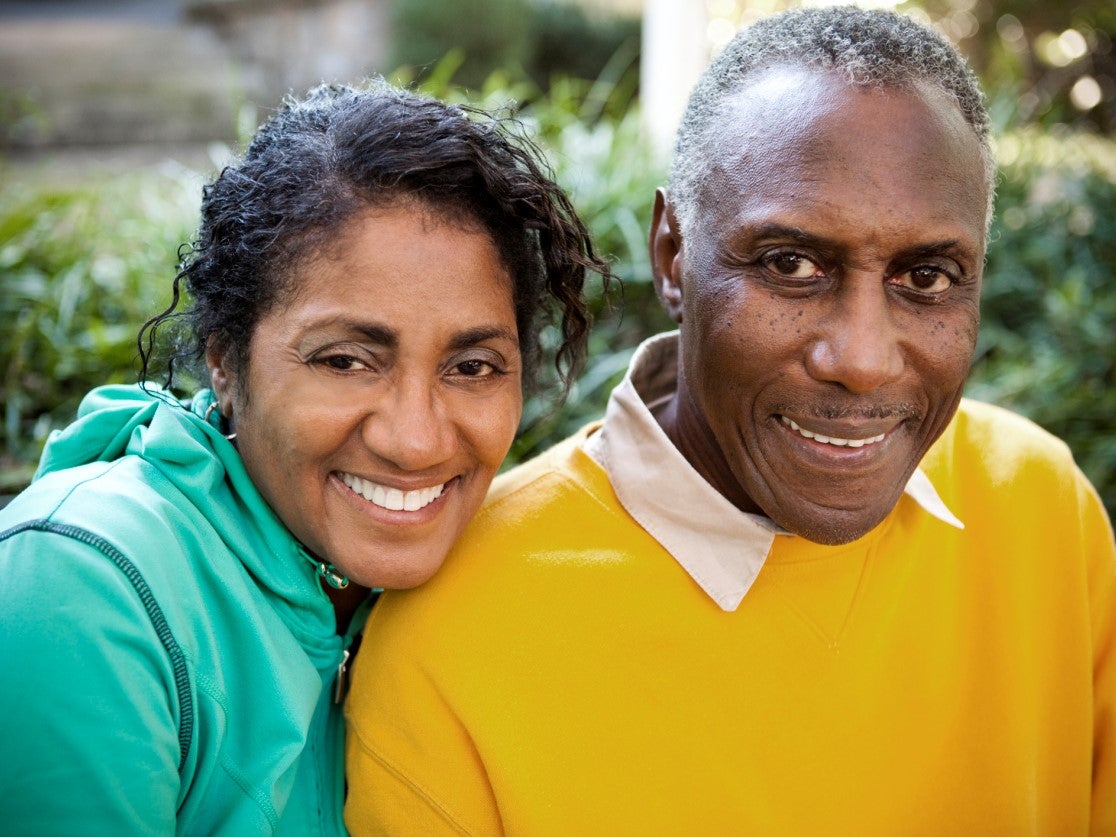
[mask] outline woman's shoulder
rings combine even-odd
[[[136,456],[126,456],[110,461],[88,463],[43,474],[0,511],[0,541],[7,540],[25,530],[54,531],[88,541],[90,537],[103,537],[122,547],[132,537],[139,536],[147,543],[149,536],[174,533],[166,531],[171,524],[166,512],[181,508],[177,491],[156,467]],[[81,538],[78,532],[87,532],[88,536]]]
[[[136,456],[124,456],[109,462],[94,462],[45,474],[0,511],[0,572],[7,581],[23,578],[29,583],[51,586],[60,596],[92,583],[98,591],[111,577],[141,601],[153,591],[185,596],[201,555],[220,564],[221,540],[203,513],[155,466]],[[12,584],[8,591],[18,597],[19,587]]]

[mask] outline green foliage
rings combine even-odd
[[[552,79],[560,77],[587,79],[598,78],[619,50],[638,52],[641,34],[641,20],[637,17],[590,15],[583,6],[575,3],[551,0],[532,4],[529,19],[531,49],[526,70],[539,85],[548,85]]]
[[[42,134],[47,121],[40,106],[35,102],[34,97],[26,92],[13,90],[5,87],[0,87],[0,149],[7,149],[18,141]]]
[[[528,35],[528,0],[396,0],[393,5],[392,18],[394,35],[392,61],[397,66],[411,65],[421,67],[435,63],[452,49],[460,50],[463,58],[456,76],[460,84],[479,87],[495,67],[522,66],[527,57]]]
[[[79,400],[95,384],[136,380],[136,337],[139,325],[169,301],[177,247],[189,238],[200,195],[199,179],[183,172],[146,172],[126,177],[74,185],[47,181],[4,186],[0,208],[0,370],[0,399],[3,403],[4,454],[0,458],[0,494],[25,481],[49,430],[71,420]]]
[[[600,116],[614,109],[599,87],[581,91],[569,82],[553,86],[547,98],[533,103],[524,116],[534,124],[555,170],[555,179],[566,188],[592,234],[598,252],[608,257],[622,285],[606,296],[595,279],[588,288],[596,324],[591,334],[586,368],[571,391],[567,403],[556,410],[546,396],[537,396],[525,405],[525,424],[510,457],[513,461],[531,456],[603,413],[609,393],[623,375],[634,347],[647,336],[674,327],[658,303],[652,282],[646,241],[655,189],[666,182],[666,163],[656,159],[641,135],[638,107],[627,107],[619,117]]]
[[[1116,129],[1116,48],[1116,4],[1109,0],[1077,0],[1072,3],[1038,3],[1033,0],[1000,0],[976,3],[965,0],[906,0],[898,7],[904,11],[927,16],[958,44],[983,80],[985,89],[1012,93],[1000,98],[1000,105],[1009,105],[1014,124],[1035,124],[1049,127],[1063,123],[1110,132]],[[1088,78],[1099,84],[1102,93],[1101,101],[1083,111],[1073,104],[1070,93],[1077,81]],[[1068,33],[1082,42],[1082,50],[1068,53],[1057,45],[1062,34]]]
[[[1036,130],[1006,134],[999,144],[1002,173],[985,281],[982,332],[968,394],[1025,413],[1065,440],[1116,516],[1116,275],[1116,142],[1110,139]],[[167,302],[177,246],[191,236],[200,194],[197,174],[148,171],[118,180],[71,185],[3,186],[0,198],[0,399],[3,403],[5,453],[0,459],[0,494],[26,481],[48,429],[68,423],[80,396],[95,384],[135,379],[135,335],[141,323]],[[536,137],[593,233],[598,250],[610,257],[624,288],[607,299],[593,280],[589,291],[596,318],[587,366],[565,405],[555,409],[552,387],[527,402],[523,429],[509,460],[518,462],[603,414],[609,392],[622,375],[635,345],[646,336],[673,327],[659,308],[651,282],[645,243],[654,191],[665,179],[666,167],[641,140],[634,98],[635,53],[618,52],[597,82],[559,78],[544,92],[523,74],[494,73],[470,99],[490,109],[528,101],[516,114],[529,135]],[[451,55],[436,66],[422,86],[442,98],[461,101],[467,94],[450,83],[461,56]]]
[[[1116,517],[1116,216],[1116,143],[1090,135],[1029,130],[1007,135],[998,145],[1001,168],[997,215],[989,248],[982,303],[982,329],[968,394],[1024,413],[1067,442],[1106,503],[1111,516]]]
[[[587,13],[581,5],[565,0],[394,0],[392,16],[394,32],[392,61],[394,66],[409,68],[409,75],[424,78],[446,55],[455,55],[454,83],[474,90],[491,84],[491,77],[511,69],[524,74],[536,84],[545,87],[556,77],[597,78],[618,50],[639,51],[640,21],[638,17]]]

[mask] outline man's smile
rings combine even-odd
[[[864,438],[843,438],[824,434],[804,428],[794,421],[786,416],[780,416],[781,421],[786,425],[804,437],[822,443],[836,446],[857,448],[878,443],[884,440],[886,433],[882,433]]]

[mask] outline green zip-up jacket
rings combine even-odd
[[[0,513],[0,834],[171,835],[343,834],[343,719],[334,698],[353,631],[362,626],[368,607],[359,611],[348,636],[337,635],[333,610],[316,577],[315,564],[257,493],[234,447],[201,418],[214,396],[205,390],[185,407],[164,392],[114,385],[95,390],[83,401],[75,424],[51,437],[32,485]]]

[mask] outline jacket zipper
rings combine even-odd
[[[349,660],[351,655],[350,650],[346,649],[342,651],[342,659],[338,666],[333,700],[334,704],[341,704],[345,694]]]

